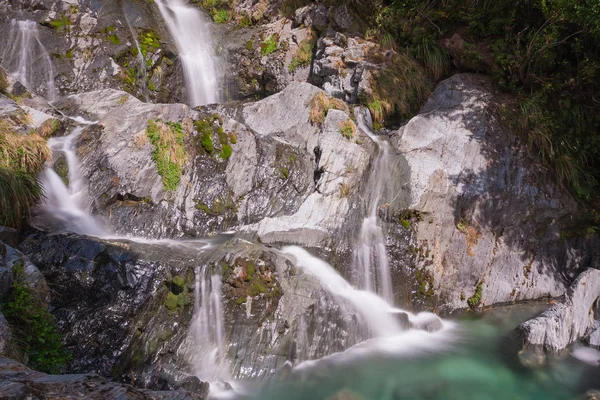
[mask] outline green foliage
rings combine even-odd
[[[228,159],[232,154],[232,147],[228,144],[223,144],[222,147],[222,149],[219,155],[220,157],[224,159]]]
[[[264,56],[271,54],[276,51],[278,47],[279,36],[278,34],[274,34],[272,35],[264,38],[260,45],[261,49],[261,55]]]
[[[432,296],[435,294],[434,289],[434,282],[433,275],[428,271],[424,269],[414,271],[419,287],[419,293],[424,296]]]
[[[156,165],[159,174],[162,178],[163,185],[166,191],[173,191],[177,189],[181,178],[183,166],[187,160],[187,153],[184,147],[184,134],[181,124],[176,122],[165,122],[149,120],[146,133],[151,143],[155,148],[152,154],[152,158]]]
[[[177,295],[169,291],[165,300],[165,306],[169,311],[174,312],[178,312],[183,310],[191,301],[189,296],[186,291],[184,291]]]
[[[252,51],[253,49],[253,42],[252,40],[248,40],[246,43],[246,48],[248,51]]]
[[[411,223],[410,220],[404,219],[403,218],[400,222],[402,226],[406,229],[409,229],[411,227]]]
[[[39,300],[24,283],[24,269],[22,264],[13,266],[13,272],[15,276],[15,280],[2,307],[2,311],[13,331],[13,338],[21,349],[28,357],[30,367],[43,372],[57,374],[69,359],[70,355],[63,346],[58,328],[54,317],[43,306]]]
[[[198,134],[196,141],[204,151],[210,155],[214,155],[216,148],[213,136],[217,136],[220,149],[218,156],[224,160],[227,160],[233,154],[233,149],[231,145],[236,143],[236,137],[234,133],[225,133],[222,126],[222,120],[216,113],[208,117],[198,120],[194,122],[194,126]]]
[[[213,201],[212,206],[208,206],[206,203],[200,202],[196,205],[196,209],[198,209],[210,216],[218,216],[223,215],[230,211],[235,213],[238,209],[238,207],[234,200],[230,197],[219,197]]]
[[[284,166],[283,166],[279,168],[279,174],[282,180],[283,178],[284,180],[288,178],[290,173],[289,172],[288,168]]]
[[[49,23],[50,27],[51,27],[57,30],[68,30],[72,23],[71,22],[68,16],[69,15],[63,14],[58,18],[50,21]]]
[[[479,283],[476,288],[474,295],[467,299],[467,303],[470,308],[474,309],[480,304],[482,297],[483,292],[483,288],[482,283]]]
[[[110,25],[102,29],[101,32],[105,34],[108,40],[112,43],[116,45],[120,45],[120,40],[116,33],[116,29],[114,26]]]
[[[144,58],[148,57],[147,56],[148,52],[156,52],[160,47],[160,39],[158,35],[154,31],[150,29],[141,34],[139,38],[138,37],[140,50]]]
[[[228,10],[216,10],[212,15],[213,21],[220,24],[225,23],[229,21],[229,15],[227,11]]]

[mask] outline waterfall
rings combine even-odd
[[[356,114],[359,127],[368,134],[378,147],[378,155],[367,183],[367,213],[363,221],[354,252],[352,268],[358,282],[365,290],[379,293],[389,302],[393,302],[393,295],[391,277],[386,249],[385,238],[381,227],[378,223],[378,211],[385,191],[386,179],[390,177],[390,166],[389,143],[375,135],[370,128],[370,115],[365,108],[357,108]]]
[[[35,70],[30,66],[37,65],[39,71],[45,72],[46,90],[46,98],[51,101],[56,98],[56,90],[54,82],[54,69],[52,61],[49,54],[44,46],[39,39],[39,32],[35,21],[27,20],[18,21],[12,18],[10,31],[2,57],[3,63],[6,69],[22,84],[31,92],[35,93],[36,81]]]
[[[229,364],[226,358],[225,352],[221,282],[221,276],[217,274],[208,276],[207,266],[201,268],[197,267],[195,277],[195,295],[194,314],[188,335],[187,351],[192,373],[202,380],[214,383],[222,382],[230,378],[229,371]]]
[[[81,134],[85,126],[94,123],[78,118],[74,121],[79,123],[68,136],[56,137],[48,139],[48,146],[52,149],[54,154],[60,153],[64,155],[68,169],[68,185],[66,185],[56,172],[52,169],[51,165],[47,165],[40,175],[40,181],[44,189],[46,197],[41,209],[63,225],[64,229],[81,234],[102,237],[106,235],[106,231],[101,226],[88,212],[89,204],[86,204],[87,197],[85,193],[86,186],[85,181],[81,173],[80,164],[76,154],[75,141]]]
[[[212,47],[211,33],[209,27],[209,22],[206,18],[196,7],[188,5],[185,0],[156,0],[161,14],[177,47],[183,67],[189,106],[195,106],[216,103],[219,99],[215,56]]]

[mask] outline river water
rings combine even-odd
[[[532,368],[525,367],[519,359],[520,342],[515,334],[514,328],[521,322],[539,313],[546,306],[538,304],[502,307],[480,314],[469,313],[451,320],[456,324],[454,337],[443,345],[423,351],[415,350],[410,337],[406,337],[405,346],[413,346],[414,351],[394,352],[393,346],[387,351],[365,351],[315,362],[305,368],[301,365],[290,373],[286,378],[274,379],[255,390],[248,398],[268,400],[333,399],[341,400],[372,399],[380,400],[421,399],[479,399],[483,400],[502,399],[542,399],[546,400],[573,399],[591,389],[600,389],[600,367],[596,364],[600,353],[590,349],[578,349],[589,356],[588,363],[582,362],[569,353],[540,367]]]

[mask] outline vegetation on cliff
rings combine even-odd
[[[25,217],[29,215],[31,208],[42,195],[42,190],[37,181],[36,175],[43,167],[45,161],[51,157],[51,152],[43,138],[36,133],[28,134],[19,134],[12,132],[12,128],[4,120],[0,122],[0,225],[19,227]]]

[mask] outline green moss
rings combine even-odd
[[[165,300],[165,307],[170,311],[175,312],[182,311],[191,301],[187,291],[184,291],[177,295],[169,291]]]
[[[161,175],[164,188],[168,191],[173,191],[178,187],[182,173],[182,168],[187,158],[187,154],[184,147],[184,136],[182,127],[180,123],[164,122],[149,120],[146,132],[150,142],[155,148],[152,154],[152,158],[156,165],[159,175]]]
[[[261,48],[261,55],[264,56],[271,54],[277,50],[278,46],[278,37],[277,33],[267,37],[262,41],[260,46]]]
[[[59,373],[64,364],[70,359],[70,355],[63,345],[56,321],[53,316],[44,308],[39,299],[24,283],[24,268],[22,264],[13,266],[13,272],[15,280],[2,307],[2,312],[10,324],[13,331],[13,337],[17,342],[20,348],[28,357],[28,365],[37,370],[54,374]]]
[[[0,71],[0,93],[7,94],[8,86],[9,88],[9,83],[7,77],[5,73],[1,68]]]
[[[221,118],[216,114],[211,115],[211,116],[195,121],[194,126],[199,135],[196,140],[197,142],[204,151],[210,155],[215,154],[216,147],[213,138],[214,135],[218,136],[220,150],[218,154],[222,159],[226,160],[232,155],[233,149],[231,145],[236,143],[236,138],[234,133],[229,134],[224,132]]]
[[[267,293],[268,290],[265,284],[259,279],[253,279],[251,283],[252,283],[252,285],[250,291],[250,295],[254,297],[262,293]]]
[[[51,27],[57,30],[68,30],[68,29],[71,25],[72,24],[68,16],[69,15],[63,14],[61,17],[50,21],[49,23],[50,27]]]
[[[181,276],[182,275],[177,275],[171,279],[171,283],[172,283],[176,286],[182,289],[184,289],[186,285],[186,281],[185,277]]]
[[[279,168],[279,172],[281,179],[287,179],[289,176],[289,171],[287,167],[283,166]]]
[[[250,261],[245,265],[246,277],[245,281],[250,281],[254,276],[256,271],[256,267],[254,263]]]
[[[158,35],[152,30],[146,30],[139,38],[139,44],[140,50],[144,58],[148,57],[147,56],[148,52],[152,52],[153,53],[160,49],[160,39]]]
[[[223,144],[222,147],[222,149],[219,155],[220,155],[220,157],[224,159],[228,159],[232,154],[232,147],[228,144]]]
[[[236,299],[236,304],[240,305],[246,303],[247,301],[247,297],[245,296],[241,296]]]
[[[211,15],[212,17],[214,22],[220,24],[225,23],[229,21],[229,15],[227,11],[228,10],[217,10]]]
[[[246,43],[246,48],[248,51],[252,51],[253,49],[253,42],[252,40],[248,40]]]
[[[65,53],[65,58],[70,59],[74,58],[73,57],[73,51],[74,50],[70,49]]]
[[[419,270],[415,270],[415,274],[419,288],[419,294],[429,297],[434,295],[434,282],[433,275],[428,271],[424,269]]]
[[[476,288],[474,295],[470,297],[467,301],[468,306],[472,309],[474,309],[480,304],[482,297],[483,292],[483,288],[482,283],[479,283]]]
[[[400,222],[402,226],[406,229],[409,229],[411,227],[411,223],[410,220],[402,219]]]
[[[230,197],[219,197],[213,201],[212,206],[209,207],[208,205],[202,202],[197,203],[195,208],[200,210],[210,216],[218,216],[223,215],[229,211],[237,212],[238,207],[234,200]]]

